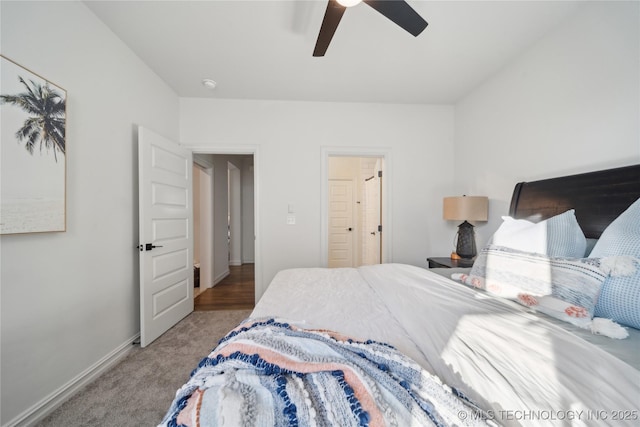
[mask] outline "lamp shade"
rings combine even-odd
[[[488,221],[488,198],[484,196],[459,196],[457,197],[445,197],[443,200],[443,219],[448,220],[459,220],[463,221],[467,220],[474,221]]]

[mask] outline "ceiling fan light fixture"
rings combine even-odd
[[[313,57],[320,57],[324,56],[340,22],[348,7],[354,6],[363,1],[368,5],[412,35],[416,37],[427,27],[428,23],[408,4],[406,0],[328,0],[326,9],[313,53]]]
[[[216,88],[217,84],[218,83],[211,79],[203,79],[202,82],[203,85],[208,89],[212,90]]]
[[[361,3],[362,0],[336,0],[339,4],[345,7],[351,7]]]

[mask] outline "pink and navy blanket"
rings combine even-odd
[[[360,341],[326,330],[304,329],[283,321],[271,318],[246,321],[226,335],[192,373],[190,380],[177,391],[175,399],[160,426],[376,426],[483,425],[482,416],[463,399],[413,361],[387,344],[373,341]]]

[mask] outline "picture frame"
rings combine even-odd
[[[67,91],[61,87],[0,54],[0,234],[11,234],[57,232],[66,232],[66,109]]]

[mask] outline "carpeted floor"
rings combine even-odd
[[[229,310],[225,311],[211,311],[193,312],[153,343],[143,349],[138,346],[114,367],[87,386],[43,420],[37,426],[44,427],[133,426],[131,427],[156,426],[165,414],[178,388],[187,381],[191,372],[202,358],[208,354],[217,344],[218,340],[250,314],[252,310]]]

